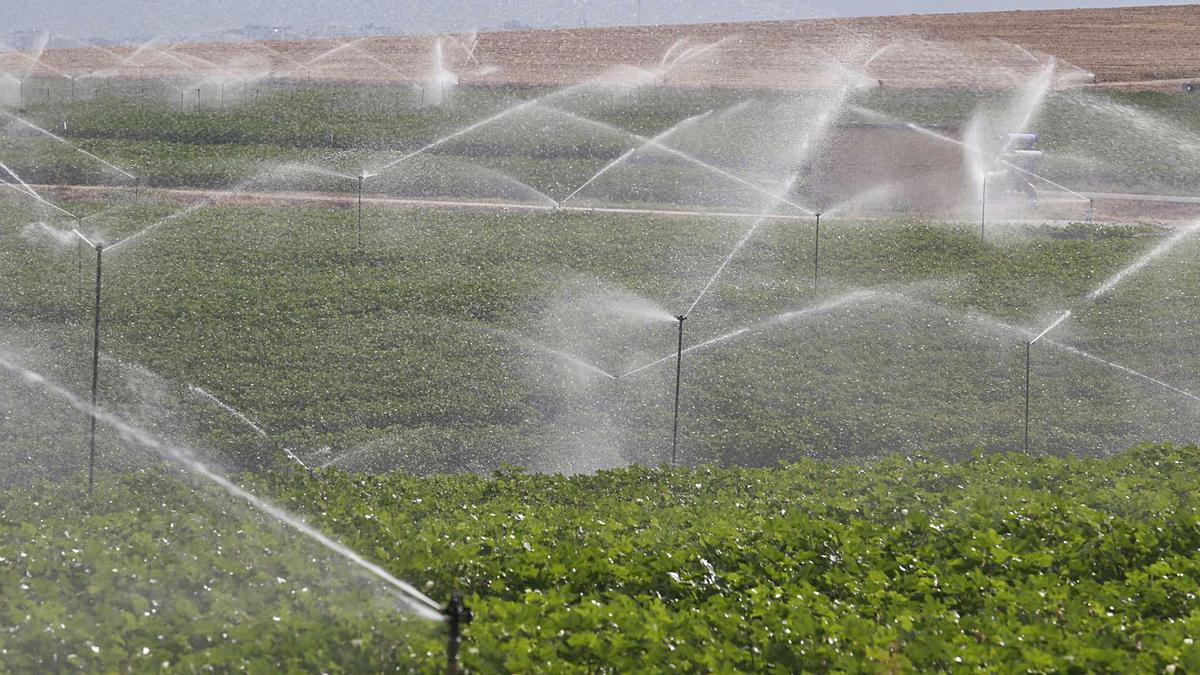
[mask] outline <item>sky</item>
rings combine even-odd
[[[397,33],[460,32],[500,28],[510,21],[535,27],[683,23],[947,12],[1118,6],[1187,3],[1090,0],[986,0],[965,5],[961,0],[913,0],[901,3],[870,0],[373,0],[0,0],[0,40],[10,31],[37,30],[77,38],[117,38],[196,35],[234,29],[250,24],[287,25],[305,29],[331,26],[356,27],[369,23],[390,28]]]

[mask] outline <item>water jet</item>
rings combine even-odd
[[[1024,451],[1028,454],[1029,448],[1030,404],[1031,360],[1031,353],[1033,345],[1071,316],[1072,312],[1068,310],[1061,315],[1033,338],[1025,342],[1024,400]]]

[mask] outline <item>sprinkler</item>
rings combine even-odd
[[[357,236],[359,249],[362,249],[362,223],[363,193],[366,174],[360,174],[357,179],[358,187],[357,220]]]
[[[815,213],[815,220],[814,253],[814,260],[813,283],[814,287],[818,285],[819,267],[820,221],[821,213]]]
[[[1089,223],[1094,222],[1095,213],[1094,208],[1094,198],[1088,198],[1089,205],[1085,215],[1085,220]]]
[[[88,492],[90,497],[94,490],[94,476],[96,449],[96,432],[97,418],[95,413],[98,394],[98,373],[101,319],[102,258],[104,247],[103,243],[95,244],[96,258],[94,321],[92,372],[89,447]]]
[[[77,272],[78,300],[82,305],[83,299],[83,287],[84,283],[83,264],[83,238],[76,236],[77,250]],[[76,218],[76,224],[75,231],[79,232],[81,222],[79,218]]]
[[[459,660],[459,654],[461,642],[461,634],[463,625],[468,624],[473,620],[473,614],[463,601],[461,593],[455,593],[447,606],[443,609],[443,613],[447,620],[449,629],[447,648],[447,674],[456,675],[463,672]]]
[[[675,317],[678,323],[678,338],[674,402],[674,411],[671,456],[671,465],[673,468],[676,464],[678,429],[679,425],[679,412],[681,368],[683,333],[683,326],[686,319],[686,315],[679,315]]]
[[[1024,452],[1028,455],[1029,447],[1030,387],[1031,355],[1031,351],[1032,341],[1026,341],[1025,357],[1025,377],[1024,400]]]

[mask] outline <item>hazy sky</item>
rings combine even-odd
[[[329,25],[354,26],[371,23],[387,26],[398,32],[468,31],[479,28],[497,28],[509,20],[537,26],[613,25],[635,23],[640,3],[642,23],[686,23],[711,21],[1025,9],[1116,6],[1187,3],[1092,0],[989,0],[968,4],[955,0],[913,0],[905,3],[874,0],[625,0],[97,0],[0,0],[0,37],[12,30],[41,30],[74,37],[102,37],[186,35],[237,28],[247,24],[290,25],[303,28]]]

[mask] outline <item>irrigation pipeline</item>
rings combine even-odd
[[[810,221],[812,216],[793,214],[774,213],[768,214],[730,210],[711,210],[699,208],[647,208],[612,206],[583,206],[536,204],[532,203],[476,200],[444,200],[396,197],[363,196],[363,204],[409,208],[490,209],[508,211],[587,213],[660,216],[688,218],[703,217],[734,219],[759,219],[783,221]],[[180,188],[146,188],[147,193],[181,201],[201,201],[205,203],[193,204],[193,209],[223,199],[240,203],[290,202],[316,204],[345,204],[356,202],[356,198],[334,193],[300,192],[267,192],[249,191],[240,186],[225,190],[211,190]],[[88,185],[82,186],[38,185],[45,189],[64,189],[92,194],[99,194],[127,189],[122,187]],[[14,189],[23,194],[30,194],[19,187],[9,184]]]

